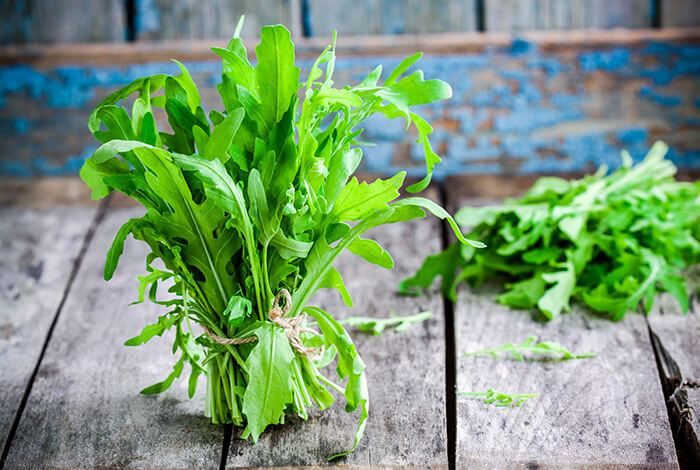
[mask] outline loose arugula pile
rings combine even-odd
[[[442,291],[455,301],[455,287],[464,280],[475,286],[488,279],[506,280],[505,291],[497,298],[503,304],[522,309],[538,308],[549,321],[570,308],[571,298],[614,320],[620,320],[626,312],[643,303],[646,313],[650,310],[657,292],[666,291],[677,299],[683,311],[687,313],[689,302],[683,270],[700,262],[700,182],[688,183],[674,181],[676,167],[664,157],[668,146],[658,141],[642,162],[633,166],[631,157],[624,151],[622,168],[607,175],[606,167],[580,180],[570,181],[555,177],[543,177],[520,199],[507,201],[502,205],[461,209],[454,217],[461,226],[471,230],[469,236],[485,242],[488,248],[483,250],[454,244],[438,255],[429,256],[416,274],[399,286],[404,293],[416,293],[417,288],[428,288],[437,276],[442,276]]]
[[[376,113],[414,125],[426,155],[427,177],[407,190],[417,193],[428,185],[434,164],[440,161],[427,140],[433,128],[410,107],[451,97],[451,87],[440,80],[425,80],[421,70],[403,75],[422,55],[409,56],[382,81],[382,66],[378,66],[359,85],[334,89],[335,42],[324,50],[302,83],[289,31],[280,25],[262,27],[260,44],[255,48],[257,64],[254,68],[237,33],[226,48],[211,48],[222,60],[222,83],[217,86],[224,108],[205,113],[196,85],[182,63],[180,76],[157,75],[141,78],[107,97],[91,114],[88,127],[103,145],[85,163],[80,174],[98,199],[117,189],[146,207],[146,215],[130,220],[121,227],[108,253],[104,273],[105,280],[112,278],[128,234],[151,247],[146,260],[147,275],[139,277],[139,302],[147,298],[170,309],[126,344],[139,345],[169,330],[175,330],[173,352],[182,354],[167,379],[143,390],[143,394],[163,392],[190,364],[189,395],[194,395],[200,373],[207,376],[206,414],[215,422],[245,426],[244,436],[256,440],[268,425],[283,422],[287,413],[306,418],[313,403],[323,410],[334,402],[331,388],[344,396],[347,412],[362,410],[352,452],[361,438],[369,411],[365,366],[345,328],[329,313],[307,304],[318,288],[337,288],[348,307],[353,305],[340,273],[332,266],[337,256],[346,249],[370,262],[391,270],[394,260],[377,242],[359,236],[380,225],[425,217],[426,210],[451,223],[462,243],[468,243],[448,213],[427,198],[411,197],[397,200],[406,173],[368,184],[351,177],[364,156],[357,140],[363,120]],[[326,351],[319,357],[298,353],[283,329],[267,317],[283,289],[291,293],[288,318],[312,316],[320,334],[300,332],[302,346]],[[321,370],[335,361],[338,384]],[[246,344],[220,344],[215,338],[252,339]],[[167,117],[170,132],[158,131],[156,116]],[[157,290],[165,282],[170,298],[160,299]],[[118,103],[132,98],[131,115]],[[201,325],[212,334],[191,327],[193,322]]]

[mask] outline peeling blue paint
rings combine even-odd
[[[404,118],[388,119],[380,115],[372,115],[362,124],[365,130],[363,136],[372,139],[392,141],[399,141],[403,139],[406,132],[406,122]]]
[[[641,142],[646,142],[648,137],[648,131],[646,128],[638,127],[632,127],[626,128],[617,131],[616,136],[617,140],[623,143],[628,145],[635,144]]]
[[[526,65],[528,69],[540,69],[544,70],[549,78],[551,78],[555,76],[561,72],[570,71],[572,67],[561,64],[561,62],[557,60],[552,58],[542,57],[535,57],[527,60]]]
[[[549,98],[551,104],[558,108],[574,108],[578,107],[590,99],[590,97],[582,93],[578,95],[572,95],[556,93],[550,95]]]
[[[597,70],[616,71],[629,63],[630,55],[628,49],[616,48],[610,51],[596,51],[581,53],[579,57],[579,64],[582,71],[589,72]]]
[[[635,80],[639,85],[639,105],[642,112],[668,124],[667,135],[686,125],[694,132],[685,132],[684,142],[670,154],[677,163],[686,168],[700,168],[700,143],[693,135],[700,123],[696,109],[700,108],[700,96],[688,90],[700,81],[700,47],[660,43],[634,48],[601,49],[568,56],[539,49],[530,43],[517,39],[507,47],[486,49],[483,53],[425,57],[418,64],[428,78],[441,77],[453,85],[452,101],[419,106],[418,112],[434,123],[433,148],[446,151],[444,161],[436,167],[436,178],[460,172],[497,172],[587,171],[604,163],[614,167],[618,165],[620,148],[627,148],[635,158],[641,158],[658,134],[632,121],[629,126],[602,131],[594,123],[599,119],[615,120],[620,114],[614,101],[601,101],[601,90],[588,89],[587,73],[604,74],[612,80]],[[44,174],[76,174],[82,163],[95,149],[84,125],[90,108],[106,93],[139,77],[159,73],[179,74],[176,64],[163,62],[114,67],[65,66],[47,70],[38,70],[25,66],[0,67],[0,133],[7,136],[0,160],[0,175],[29,176]],[[365,168],[380,174],[402,169],[408,157],[417,164],[409,164],[409,175],[420,176],[424,173],[422,146],[415,143],[415,129],[406,132],[404,119],[387,120],[381,117],[373,117],[363,124],[366,130],[360,138],[377,144],[365,150]],[[339,57],[336,66],[337,86],[363,79],[376,63],[384,63],[384,77],[401,61],[402,57],[355,57]],[[74,135],[86,148],[69,157],[59,156],[72,153],[59,145],[55,149],[28,137],[43,131],[63,135]],[[217,61],[186,63],[196,82],[204,88],[219,83],[221,68]],[[28,104],[18,112],[6,109],[8,102]],[[575,128],[578,135],[558,134],[559,125],[566,124],[562,129]],[[298,61],[304,71],[310,68],[313,60]],[[15,155],[36,155],[27,162]],[[152,3],[147,0],[140,0],[139,5]],[[549,135],[546,140],[535,135]]]
[[[665,106],[678,106],[682,101],[680,96],[674,95],[665,95],[654,91],[651,87],[647,86],[642,86],[639,93],[643,97],[648,98],[656,102]]]
[[[487,118],[487,111],[484,109],[450,109],[450,116],[459,121],[459,130],[464,135],[471,135],[475,133],[478,126],[482,124]]]
[[[604,164],[613,167],[620,165],[620,153],[621,149],[609,143],[607,137],[607,133],[601,132],[584,135],[566,137],[560,148],[562,153],[570,157],[573,161],[572,165],[583,165],[587,162],[593,162],[597,167]],[[577,169],[583,169],[583,167],[579,168],[572,167],[572,170]]]
[[[15,118],[13,121],[13,125],[14,131],[18,134],[24,134],[28,132],[30,127],[30,121],[24,118]]]
[[[584,116],[583,112],[575,109],[567,110],[558,110],[542,107],[528,107],[516,109],[506,115],[495,117],[493,127],[496,132],[513,132],[528,133],[540,128],[554,125],[563,122],[579,119]]]
[[[394,142],[376,142],[374,145],[363,150],[364,154],[364,158],[363,160],[368,170],[372,171],[383,172],[386,168],[391,166],[394,150]]]
[[[532,157],[533,155],[537,155],[537,150],[541,147],[545,145],[545,143],[542,139],[534,138],[530,136],[519,135],[515,136],[510,135],[501,139],[501,148],[503,152],[510,157],[522,159]]]
[[[112,68],[100,68],[69,66],[60,67],[47,72],[40,72],[24,65],[18,65],[0,68],[0,97],[4,102],[8,94],[26,92],[33,99],[45,98],[45,106],[59,108],[84,108],[95,96],[95,88],[100,87],[112,87],[123,86],[140,77],[162,73],[178,74],[178,67],[172,63],[131,64],[125,71]],[[215,69],[207,64],[201,68],[208,71]]]
[[[448,139],[448,144],[447,159],[462,162],[473,160],[480,160],[498,157],[502,152],[498,147],[493,144],[488,136],[478,136],[473,139],[462,136],[455,136]],[[470,145],[470,141],[473,141],[474,145]]]
[[[516,37],[513,41],[510,50],[513,55],[517,57],[526,54],[530,53],[537,52],[538,48],[536,44]]]

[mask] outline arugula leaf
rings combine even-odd
[[[471,396],[476,398],[481,397],[482,404],[495,404],[495,406],[514,406],[518,407],[522,406],[524,402],[531,398],[539,396],[539,394],[516,394],[497,392],[492,389],[490,389],[485,392],[455,392],[459,395]]]
[[[344,395],[346,399],[346,412],[352,412],[361,408],[360,419],[354,444],[348,451],[334,455],[329,460],[349,454],[356,448],[364,432],[369,406],[369,398],[365,373],[365,365],[358,354],[350,337],[339,322],[333,318],[329,314],[317,307],[307,307],[306,311],[316,320],[323,334],[326,346],[335,346],[338,353],[337,373],[340,380],[347,378]]]
[[[683,272],[700,261],[700,182],[688,183],[674,181],[675,166],[663,157],[668,147],[657,141],[642,161],[635,166],[624,152],[622,168],[607,175],[605,168],[580,180],[568,181],[552,177],[541,177],[524,196],[517,200],[506,201],[503,205],[460,209],[454,218],[462,227],[471,230],[467,236],[483,240],[488,247],[475,252],[467,247],[450,247],[441,254],[428,257],[418,272],[400,284],[400,291],[414,294],[416,287],[428,288],[439,274],[443,279],[443,292],[455,299],[456,285],[464,280],[475,286],[487,279],[505,279],[504,291],[498,298],[499,302],[515,308],[538,308],[549,321],[569,310],[571,301],[581,302],[593,310],[615,321],[642,304],[647,313],[651,308],[656,294],[662,291],[670,292],[678,301],[682,311],[687,312],[689,305]]]
[[[261,105],[261,113],[269,127],[280,120],[289,107],[290,103],[295,96],[299,85],[299,79],[300,69],[294,65],[294,48],[289,31],[281,25],[263,27],[261,31],[261,43],[255,48],[258,65],[255,69],[256,86]]]
[[[402,316],[396,316],[392,313],[389,318],[353,317],[344,318],[340,323],[349,326],[353,326],[362,331],[370,332],[374,335],[380,335],[388,328],[393,328],[395,332],[402,332],[408,330],[413,324],[425,321],[432,318],[432,312],[428,311],[424,311],[414,315]]]
[[[352,178],[338,196],[333,207],[332,214],[342,221],[350,221],[363,219],[377,210],[385,208],[387,204],[395,199],[399,196],[399,189],[403,183],[405,172],[402,172],[387,180],[378,179],[369,185],[365,182],[359,183],[357,178]]]
[[[347,249],[352,253],[363,258],[364,259],[369,262],[380,266],[386,269],[392,269],[394,266],[394,262],[389,253],[385,250],[374,240],[358,238],[348,244]]]
[[[501,357],[497,354],[500,352],[507,352],[513,355],[517,360],[522,361],[524,360],[520,352],[529,352],[535,354],[546,354],[550,353],[559,355],[561,360],[588,358],[598,356],[594,353],[588,353],[574,354],[565,347],[557,343],[548,341],[538,342],[536,336],[530,336],[521,343],[517,345],[510,343],[506,343],[500,347],[485,349],[463,354],[466,357],[484,354],[488,354],[496,358]]]
[[[571,261],[567,261],[564,270],[542,274],[541,277],[547,283],[554,283],[554,285],[548,289],[544,293],[537,303],[538,307],[550,320],[558,315],[563,311],[570,311],[569,300],[573,292],[576,281],[573,265]]]
[[[276,326],[269,323],[263,323],[253,330],[258,341],[251,351],[246,361],[250,375],[243,399],[243,413],[247,419],[247,426],[244,432],[251,434],[254,443],[268,425],[279,423],[283,415],[286,405],[292,402],[292,389],[288,386],[292,376],[290,367],[295,355],[283,330]]]

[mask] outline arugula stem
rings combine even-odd
[[[336,384],[319,373],[316,377],[326,384],[327,385],[331,387],[340,393],[343,394],[345,393],[345,389],[340,386]]]
[[[269,280],[268,269],[268,245],[267,243],[263,246],[262,253],[262,264],[263,284],[266,290],[266,295],[264,299],[265,305],[269,307],[271,304],[274,297],[270,284]],[[261,322],[265,320],[265,318],[261,318]]]
[[[305,381],[301,372],[298,361],[294,360],[293,362],[295,375],[299,383],[300,389],[304,402],[307,406],[311,405],[311,398],[305,385]]]

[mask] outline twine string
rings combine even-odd
[[[283,329],[293,349],[299,353],[313,360],[323,355],[324,351],[324,347],[318,348],[305,346],[301,338],[301,333],[305,332],[317,335],[320,334],[311,328],[302,326],[307,318],[306,312],[296,317],[285,318],[291,309],[292,303],[291,295],[287,289],[281,289],[275,297],[274,305],[268,313],[268,319],[270,321]],[[227,345],[237,345],[250,343],[260,340],[256,335],[243,338],[225,338],[217,335],[206,326],[202,325],[205,332],[211,340],[218,344]],[[284,297],[284,306],[279,304]]]

